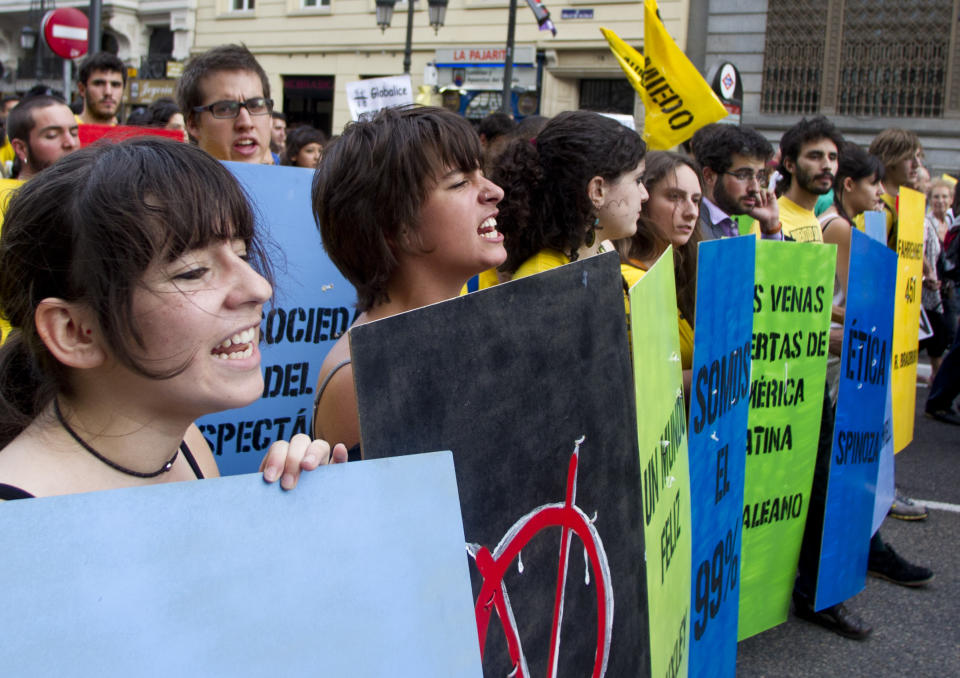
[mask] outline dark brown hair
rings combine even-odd
[[[683,246],[673,248],[675,277],[678,309],[693,327],[694,322],[696,286],[697,246],[701,239],[699,227],[695,226],[690,238]],[[631,263],[630,259],[648,259],[663,251],[670,244],[661,238],[655,225],[645,212],[641,212],[637,230],[632,237],[616,241],[615,245],[624,263]],[[655,151],[647,154],[642,182],[652,196],[659,183],[669,176],[675,176],[679,167],[686,166],[693,170],[703,191],[702,173],[699,164],[691,158],[677,153],[662,151]]]
[[[387,287],[397,265],[395,253],[401,229],[407,228],[415,232],[419,225],[421,208],[442,174],[453,169],[471,173],[480,167],[482,152],[477,134],[464,118],[444,109],[427,107],[383,109],[371,119],[348,124],[341,135],[326,148],[313,181],[312,200],[315,219],[326,251],[335,265],[358,291],[357,309],[363,312],[388,300]]]
[[[137,373],[156,379],[170,378],[187,367],[164,373],[153,373],[137,356],[145,346],[134,315],[133,296],[147,267],[159,257],[170,260],[187,251],[221,240],[237,237],[246,241],[252,264],[270,280],[269,266],[254,230],[254,216],[242,188],[224,166],[203,151],[180,142],[153,137],[140,137],[120,143],[94,145],[69,154],[19,189],[8,206],[0,243],[0,311],[15,329],[0,351],[0,447],[13,438],[45,407],[57,392],[70,392],[66,368],[53,358],[39,337],[34,322],[35,309],[44,298],[54,297],[86,305],[96,316],[100,328],[115,358]]]
[[[645,144],[636,132],[609,118],[587,111],[572,111],[559,114],[548,122],[534,140],[515,139],[499,157],[490,173],[490,179],[504,190],[505,196],[499,205],[498,229],[504,236],[508,257],[502,269],[512,273],[526,260],[544,248],[554,249],[574,259],[593,227],[596,210],[587,193],[588,184],[595,175],[611,181],[640,164],[646,150]]]
[[[327,142],[326,136],[322,131],[307,125],[303,125],[287,130],[285,145],[282,160],[282,164],[287,165],[294,165],[296,157],[304,147],[312,143],[316,143],[323,147]]]
[[[270,98],[270,87],[269,80],[265,72],[254,56],[245,45],[229,44],[216,47],[194,57],[188,62],[179,81],[176,93],[177,103],[187,122],[193,121],[197,113],[192,109],[203,104],[203,96],[201,86],[203,79],[215,73],[231,71],[246,71],[256,74],[260,79],[264,98]]]

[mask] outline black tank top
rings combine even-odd
[[[6,501],[30,498],[34,498],[34,496],[18,487],[2,483],[0,483],[0,500]],[[203,474],[196,460],[189,449],[185,441],[180,444],[180,449],[195,475],[197,479],[204,479]]]

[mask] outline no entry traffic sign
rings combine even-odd
[[[87,51],[89,22],[87,16],[81,11],[75,8],[62,8],[49,11],[44,17],[42,23],[42,32],[47,43],[52,51],[57,55],[63,58],[73,59],[84,55]]]

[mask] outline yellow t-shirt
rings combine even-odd
[[[566,264],[570,263],[570,258],[558,251],[550,249],[543,249],[525,261],[512,276],[513,280],[525,277],[556,268]]]
[[[0,179],[0,227],[2,227],[3,219],[8,203],[14,192],[24,181],[16,179]],[[0,317],[0,344],[5,342],[11,329],[10,325],[4,318]]]
[[[823,242],[822,229],[818,218],[814,212],[803,208],[785,196],[781,196],[778,200],[780,219],[783,235],[799,242]]]
[[[2,175],[5,177],[9,176],[12,169],[13,162],[16,156],[9,138],[4,137],[4,142],[2,146],[0,146],[0,170],[2,170]]]
[[[678,323],[680,350],[682,370],[692,369],[692,363],[694,340],[694,333],[693,329],[678,309]],[[646,271],[641,268],[627,264],[621,263],[621,273],[629,288],[642,278]]]
[[[884,192],[881,197],[884,207],[883,211],[886,222],[887,243],[890,248],[896,250],[898,234],[898,215],[897,206],[898,196],[892,195]]]

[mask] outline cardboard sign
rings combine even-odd
[[[228,162],[227,166],[240,181],[254,205],[258,230],[266,235],[275,270],[275,298],[265,306],[260,345],[264,375],[263,397],[247,407],[221,412],[201,418],[197,424],[215,455],[221,474],[247,473],[255,471],[271,443],[277,440],[287,440],[296,433],[309,432],[314,393],[321,364],[332,345],[349,327],[355,316],[355,291],[328,259],[314,223],[310,200],[310,191],[313,172],[307,169]]]
[[[637,437],[643,483],[642,492],[644,538],[646,550],[649,616],[657,622],[650,625],[651,676],[686,676],[688,671],[689,647],[691,564],[690,485],[686,433],[686,414],[684,404],[672,246],[668,248],[655,264],[629,291],[634,377],[637,417]]]
[[[698,251],[696,326],[690,400],[689,450],[691,483],[692,561],[690,676],[735,676],[738,608],[740,595],[739,572],[743,508],[747,429],[751,376],[751,336],[753,325],[753,296],[756,237],[749,236],[701,242]]]
[[[867,211],[863,213],[865,233],[874,240],[886,245],[886,223],[885,216],[882,212],[874,211]]]
[[[346,83],[346,94],[352,120],[358,120],[364,115],[371,115],[384,108],[414,103],[410,75],[405,75],[376,78]]]
[[[890,301],[895,289],[896,255],[888,247],[855,230],[851,234],[850,261],[838,397],[833,435],[833,442],[823,522],[818,574],[814,607],[819,610],[847,599],[864,589],[880,456],[884,443],[884,412],[889,385],[893,320],[893,307]]]
[[[566,675],[649,676],[649,658],[640,472],[623,293],[617,254],[608,253],[444,302],[353,328],[349,333],[364,455],[376,457],[410,453],[422,448],[453,450],[473,583],[478,632],[486,677],[519,676]]]
[[[754,295],[753,353],[744,496],[740,602],[738,636],[741,640],[785,621],[789,609],[806,517],[815,461],[824,393],[825,373],[837,247],[827,244],[760,240],[756,244],[756,269]]]
[[[329,467],[303,475],[295,491],[285,492],[254,475],[7,502],[0,509],[2,544],[0,603],[5,613],[0,629],[0,664],[8,676],[240,676],[303,675],[380,677],[388,675],[481,676],[454,473],[450,452]]]
[[[902,188],[899,195],[898,239],[897,244],[898,263],[894,310],[894,321],[892,375],[894,452],[899,452],[913,440],[916,393],[916,381],[923,258],[923,240],[925,200],[923,194],[908,188]]]

